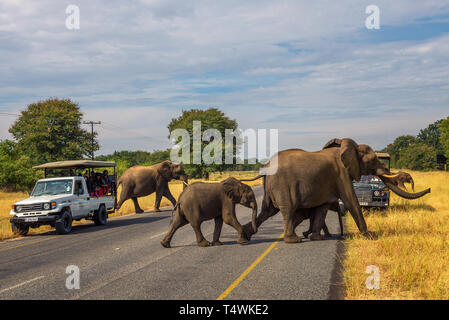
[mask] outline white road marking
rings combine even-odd
[[[149,239],[153,239],[161,236],[166,234],[166,232],[161,233],[156,235],[151,236]]]
[[[12,290],[27,284],[41,279],[45,277],[46,276],[41,276],[34,278],[18,284],[8,288],[6,288],[0,291],[0,295],[1,294],[7,291]]]

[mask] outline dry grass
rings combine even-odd
[[[2,240],[15,237],[11,230],[9,219],[12,217],[9,215],[10,209],[12,204],[20,200],[27,198],[29,194],[23,193],[14,193],[0,192],[0,240]],[[254,177],[258,175],[258,171],[235,171],[237,172],[211,173],[209,182],[219,182],[231,176],[241,179]],[[110,216],[113,217],[126,215],[134,213],[134,206],[132,200],[127,200],[118,211]],[[154,209],[155,198],[155,194],[154,194],[138,199],[139,203],[142,209],[146,210],[150,210]],[[178,181],[173,181],[169,183],[169,185],[172,195],[177,199],[182,190],[182,183]],[[29,233],[32,234],[46,232],[52,229],[48,226],[43,226],[35,229],[30,229]],[[252,186],[262,184],[262,179],[251,182],[247,182],[247,184]],[[166,206],[171,204],[166,198],[162,198],[161,207]],[[74,222],[74,225],[87,222],[84,219],[79,222]],[[203,180],[192,180],[189,182],[199,181]]]
[[[369,229],[375,235],[373,240],[363,238],[358,231],[352,218],[346,218],[347,225],[350,235],[346,241],[347,250],[344,265],[344,281],[346,288],[346,299],[449,299],[449,172],[418,172],[408,171],[413,177],[415,181],[415,190],[419,191],[427,187],[432,187],[432,193],[416,200],[406,200],[392,194],[391,207],[385,211],[375,211],[365,212],[366,221]],[[368,290],[365,284],[368,275],[365,271],[368,265],[374,265],[380,268],[380,289]]]

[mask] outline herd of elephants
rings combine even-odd
[[[359,181],[363,175],[377,175],[388,188],[401,197],[408,199],[417,199],[430,192],[430,188],[416,193],[411,193],[401,189],[404,181],[411,179],[410,176],[393,173],[378,159],[374,150],[369,145],[357,144],[353,139],[332,139],[318,152],[309,152],[299,149],[288,149],[277,153],[277,171],[270,175],[260,175],[252,179],[241,180],[231,177],[217,183],[194,182],[188,185],[188,178],[181,165],[167,161],[151,166],[136,166],[126,170],[117,183],[122,187],[117,209],[128,199],[132,199],[137,213],[143,212],[136,199],[156,192],[155,210],[159,211],[160,203],[163,195],[171,201],[176,212],[168,231],[161,241],[162,246],[169,248],[171,240],[177,229],[189,223],[195,231],[198,246],[222,245],[219,239],[223,221],[237,230],[239,243],[247,243],[263,222],[280,211],[284,222],[284,243],[298,243],[302,240],[295,232],[296,227],[305,219],[310,219],[310,229],[303,234],[311,240],[322,240],[321,229],[328,235],[325,219],[328,209],[339,210],[339,215],[343,214],[338,204],[339,198],[353,218],[361,234],[368,234],[367,226],[353,186],[353,180]],[[241,181],[252,181],[263,178],[263,198],[261,210],[259,214],[255,195],[252,189]],[[252,221],[242,226],[236,218],[235,207],[236,203],[252,209]],[[177,202],[170,192],[168,182],[174,178],[184,181],[184,189]],[[201,222],[214,219],[215,225],[212,244],[201,233]]]

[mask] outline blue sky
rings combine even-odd
[[[358,142],[381,148],[403,134],[415,134],[430,123],[449,115],[449,2],[445,1],[287,1],[198,1],[142,0],[120,1],[61,1],[1,0],[0,8],[0,112],[18,113],[30,103],[50,97],[70,98],[79,103],[86,119],[103,121],[98,128],[102,154],[117,150],[144,150],[163,149],[169,146],[167,124],[184,109],[218,107],[230,117],[237,120],[241,128],[279,129],[279,145],[281,149],[293,147],[316,150],[333,137],[352,137]],[[71,3],[80,7],[80,30],[65,29],[65,9]],[[365,29],[366,5],[375,4],[380,8],[380,30]],[[9,138],[8,129],[14,120],[14,116],[0,115],[0,139]]]

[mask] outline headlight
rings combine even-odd
[[[374,192],[374,196],[380,196],[380,191],[376,190]]]
[[[21,212],[22,211],[22,207],[20,206],[16,206],[16,212]]]
[[[45,210],[49,210],[51,206],[50,203],[44,203],[43,208]]]

